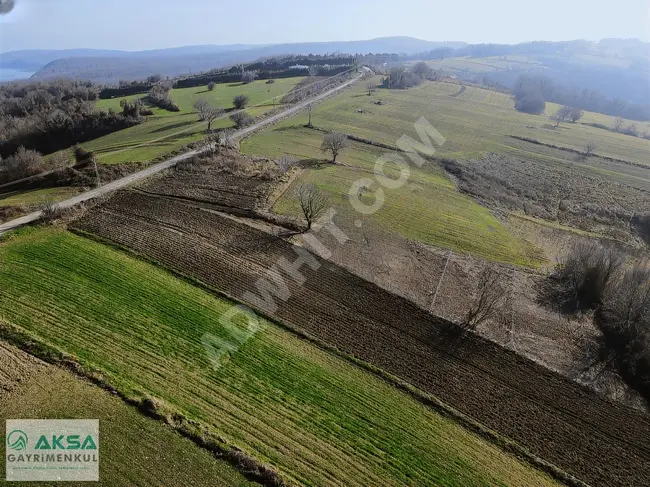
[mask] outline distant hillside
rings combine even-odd
[[[88,49],[46,50],[26,50],[5,52],[0,55],[0,69],[12,69],[28,71],[38,71],[54,61],[61,59],[80,58],[156,58],[195,55],[228,51],[234,51],[264,46],[248,45],[239,45],[227,45],[191,46],[143,51],[132,51]]]
[[[16,53],[3,54],[3,64],[6,57],[14,63],[22,60],[47,60],[38,70],[34,78],[68,77],[89,80],[102,83],[117,83],[120,79],[128,80],[141,79],[155,73],[170,77],[199,72],[222,67],[237,63],[249,62],[265,57],[293,54],[301,55],[337,53],[349,54],[392,53],[412,54],[417,52],[439,48],[458,48],[467,45],[462,42],[433,42],[407,37],[387,37],[361,41],[302,43],[262,46],[238,45],[214,46],[192,46],[170,49],[137,52],[80,50],[74,51],[60,51],[58,57],[54,57],[58,51],[23,51],[24,54]]]

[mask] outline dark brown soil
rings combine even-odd
[[[519,443],[533,453],[594,486],[650,486],[650,418],[629,408],[604,400],[591,391],[531,361],[478,336],[455,340],[449,337],[455,326],[449,322],[434,317],[407,300],[390,293],[328,261],[317,259],[320,267],[315,271],[304,265],[299,269],[306,279],[301,286],[279,270],[291,296],[285,301],[276,298],[277,308],[268,312],[271,316],[331,344],[413,384],[480,422]],[[170,268],[191,276],[242,301],[247,291],[260,295],[255,284],[283,257],[292,262],[298,258],[295,247],[283,240],[229,218],[172,200],[134,192],[125,192],[117,195],[104,205],[91,211],[74,225],[79,229],[96,234],[146,255]]]

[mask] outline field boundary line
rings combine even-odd
[[[104,370],[84,365],[75,357],[34,336],[25,330],[15,325],[0,321],[0,339],[49,364],[72,372],[75,376],[117,396],[128,405],[136,407],[141,414],[152,419],[161,421],[182,436],[192,441],[198,446],[209,451],[217,458],[227,462],[248,479],[256,482],[265,487],[292,487],[296,485],[273,468],[259,461],[235,445],[228,444],[218,435],[210,431],[208,425],[202,422],[189,419],[181,412],[167,406],[163,407],[152,406],[156,399],[146,395],[139,397],[131,396],[113,385],[106,379]]]
[[[369,372],[420,402],[498,447],[534,467],[546,473],[553,478],[571,487],[591,487],[590,485],[568,473],[555,465],[535,455],[516,442],[485,426],[470,416],[462,413],[433,395],[425,392],[405,381],[351,354],[347,353],[332,345],[269,315],[255,306],[246,304],[260,316],[276,326],[287,331],[327,352],[331,353]],[[209,293],[228,300],[234,303],[242,303],[228,293],[214,287],[196,278],[171,268],[151,257],[96,234],[72,227],[69,231],[80,236],[108,246],[132,256],[157,267],[175,277],[180,279]],[[2,335],[2,323],[0,323],[0,338]]]

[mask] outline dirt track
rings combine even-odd
[[[537,455],[594,486],[650,486],[650,418],[624,406],[608,402],[586,389],[520,356],[479,337],[472,337],[451,348],[445,332],[451,325],[426,313],[407,300],[391,294],[329,262],[320,260],[321,267],[315,272],[305,265],[300,268],[307,281],[300,287],[284,275],[292,296],[285,302],[275,299],[279,306],[273,316],[412,383],[489,427],[516,441]],[[292,263],[298,256],[289,243],[226,217],[187,206],[177,201],[125,191],[75,224],[77,228],[97,234],[142,253],[172,268],[194,277],[233,296],[240,297],[247,291],[255,291],[255,282],[284,255]]]
[[[192,150],[188,152],[156,164],[95,189],[88,191],[64,201],[59,202],[57,206],[61,208],[68,208],[89,200],[111,193],[143,179],[173,167],[180,162],[189,159],[198,154],[200,150]],[[278,113],[237,131],[231,137],[235,139],[246,137],[258,130],[274,123],[303,109],[309,104],[319,101],[359,81],[369,69],[362,66],[363,72],[350,80],[314,97],[296,104]],[[0,224],[0,235],[38,220],[41,216],[41,211],[36,211],[22,217]],[[149,143],[155,142],[163,139],[158,139]]]

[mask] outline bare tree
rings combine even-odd
[[[258,76],[256,72],[252,71],[244,71],[242,74],[242,82],[246,84],[253,82]]]
[[[312,225],[319,217],[323,215],[330,205],[329,197],[312,185],[301,185],[298,191],[298,197],[301,209],[307,225],[306,230],[307,231],[311,229]]]
[[[367,92],[368,92],[368,96],[371,96],[374,91],[375,93],[376,89],[376,83],[373,81],[369,81],[366,86]]]
[[[233,101],[233,105],[234,105],[236,109],[242,109],[246,107],[248,105],[249,101],[249,97],[245,95],[238,95],[234,97]]]
[[[614,120],[613,127],[614,131],[619,132],[621,129],[624,123],[624,119],[620,117],[616,117]]]
[[[625,134],[633,136],[638,136],[638,132],[637,125],[634,123],[632,123],[628,125],[628,126],[625,130]]]
[[[587,144],[586,142],[584,154],[587,157],[592,156],[594,152],[596,147],[592,142],[588,142]]]
[[[308,67],[309,76],[314,77],[318,75],[320,71],[320,67],[315,65],[313,65]]]
[[[197,111],[200,121],[208,122],[208,126],[207,130],[210,131],[212,122],[225,113],[223,109],[216,108],[211,106],[207,100],[200,98],[194,105],[194,107]]]
[[[308,113],[308,122],[307,127],[313,127],[312,123],[312,119],[313,105],[311,102],[310,104],[308,104],[306,108]]]
[[[487,265],[481,272],[479,276],[477,292],[474,300],[461,326],[467,330],[474,330],[481,324],[494,316],[504,304],[507,292],[502,282],[504,278],[494,265]]]
[[[576,122],[582,118],[584,114],[584,110],[577,108],[571,108],[571,110],[569,116],[571,120],[575,123]]]
[[[571,114],[572,108],[567,106],[563,106],[559,108],[554,116],[555,122],[556,120],[556,125],[554,126],[558,127],[560,123],[564,121],[569,118]]]
[[[321,147],[321,151],[326,152],[330,152],[332,155],[332,163],[335,163],[337,157],[343,150],[349,146],[348,138],[345,134],[338,132],[330,132],[324,136]]]
[[[276,161],[277,166],[281,173],[286,173],[298,164],[298,159],[289,155],[285,155]]]
[[[207,88],[209,91],[213,91],[215,89],[216,85],[217,84],[213,81],[212,81],[208,84]]]

